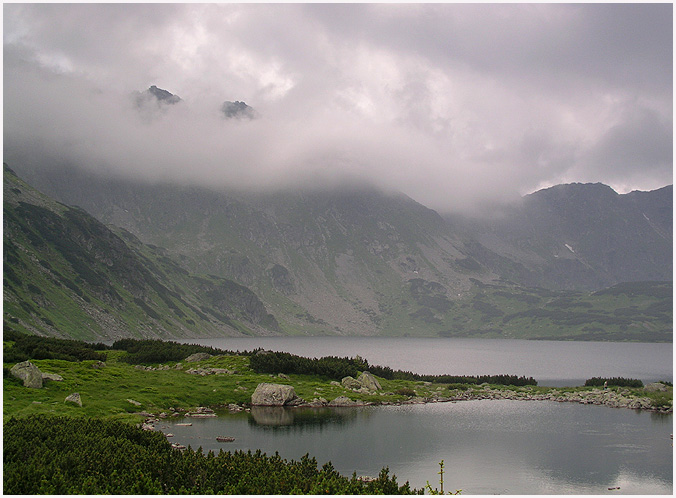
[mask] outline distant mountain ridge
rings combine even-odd
[[[671,210],[671,186],[654,192],[619,195],[603,185],[559,186],[532,194],[498,221],[443,217],[402,194],[385,194],[372,187],[266,193],[218,192],[203,188],[142,184],[62,168],[25,172],[29,180],[62,202],[83,207],[105,223],[121,226],[146,244],[166,248],[166,256],[191,273],[229,279],[250,290],[278,321],[279,330],[271,333],[467,337],[578,338],[601,340],[671,340]],[[642,281],[616,292],[594,293],[624,281]]]
[[[673,265],[672,255],[673,235],[673,185],[650,192],[633,192],[626,194],[618,194],[608,186],[597,183],[560,185],[539,191],[524,197],[522,203],[507,210],[501,220],[491,222],[447,217],[450,222],[460,225],[472,240],[480,262],[503,277],[528,286],[537,286],[551,289],[596,290],[622,282],[648,280],[668,281],[672,279]]]

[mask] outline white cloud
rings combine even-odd
[[[672,181],[671,4],[640,5],[268,4],[8,4],[4,6],[4,139],[6,160],[28,161],[53,156],[92,168],[112,170],[142,178],[245,187],[274,187],[357,179],[401,191],[438,210],[466,209],[508,200],[542,185],[562,181],[599,181],[628,188],[655,188]],[[179,95],[183,102],[147,119],[130,105],[129,94],[153,84]],[[225,100],[244,100],[263,116],[246,122],[224,120],[218,109]]]

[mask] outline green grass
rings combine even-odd
[[[308,375],[291,375],[288,380],[269,374],[257,374],[249,369],[247,356],[216,356],[197,363],[182,363],[182,369],[173,368],[176,363],[168,363],[170,370],[141,370],[117,360],[124,353],[117,351],[107,351],[108,357],[105,368],[93,369],[94,361],[71,362],[60,360],[31,360],[42,372],[59,374],[64,378],[63,382],[48,381],[42,389],[28,389],[13,378],[4,378],[4,393],[3,416],[22,416],[39,413],[76,416],[126,417],[135,412],[144,411],[155,413],[181,408],[187,410],[200,406],[225,406],[231,403],[240,404],[249,403],[256,386],[263,382],[293,385],[298,396],[309,401],[315,398],[334,399],[341,395],[366,402],[403,401],[409,397],[402,395],[388,394],[404,388],[413,389],[417,396],[431,396],[440,385],[397,380],[391,381],[379,379],[384,391],[374,395],[354,392],[331,384],[330,378]],[[204,376],[188,374],[186,369],[199,368],[225,368],[236,373]],[[65,397],[74,392],[79,392],[83,403],[82,407],[64,403]],[[139,408],[126,400],[130,399],[142,403]],[[13,364],[4,364],[8,369]]]
[[[191,410],[199,406],[224,407],[232,403],[240,405],[249,404],[253,393],[258,384],[265,382],[292,385],[298,396],[309,402],[319,397],[330,401],[340,396],[346,396],[353,400],[378,404],[399,402],[414,398],[446,397],[466,392],[470,394],[486,389],[512,391],[535,394],[551,393],[553,388],[534,386],[517,387],[511,386],[431,383],[422,381],[390,380],[378,378],[383,390],[376,393],[358,393],[331,383],[331,379],[322,376],[293,374],[283,379],[277,375],[254,373],[249,366],[249,357],[233,354],[218,355],[199,362],[182,362],[177,369],[177,362],[166,363],[168,369],[144,370],[120,361],[125,351],[107,351],[106,367],[94,368],[95,361],[31,360],[42,372],[58,374],[64,378],[63,382],[47,381],[42,389],[24,388],[21,382],[9,376],[4,378],[3,417],[23,417],[34,414],[121,418],[129,421],[138,420],[137,412],[142,411],[152,413],[169,412],[173,409]],[[656,408],[670,406],[672,402],[672,387],[666,392],[649,393],[641,388],[610,388],[628,397],[648,397]],[[187,370],[196,368],[223,368],[233,373],[203,376],[188,374]],[[84,406],[80,407],[65,402],[65,398],[74,391],[80,394]],[[593,391],[592,387],[564,387],[555,390],[562,393]],[[11,368],[14,364],[4,363],[5,370]],[[140,402],[140,406],[133,405],[128,399]]]

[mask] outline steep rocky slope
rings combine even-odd
[[[566,184],[539,191],[525,197],[520,205],[506,210],[501,218],[492,221],[447,217],[448,221],[459,226],[471,242],[471,251],[478,262],[506,278],[527,286],[537,286],[550,289],[597,290],[622,282],[637,281],[671,281],[673,268],[672,254],[673,234],[672,218],[673,188],[669,186],[652,192],[637,192],[621,195],[603,184]]]
[[[89,339],[110,339],[118,337],[183,337],[213,335],[271,334],[279,330],[276,320],[252,291],[232,281],[218,277],[192,275],[166,256],[166,250],[145,245],[129,232],[119,229],[115,233],[81,209],[61,204],[40,193],[21,180],[5,164],[4,169],[3,252],[4,327],[38,334]]]

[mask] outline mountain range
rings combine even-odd
[[[672,187],[620,195],[601,183],[560,185],[533,193],[491,220],[457,215],[442,216],[402,194],[383,192],[371,187],[271,192],[218,191],[200,187],[141,183],[65,167],[25,168],[12,164],[21,176],[55,201],[35,192],[11,172],[5,171],[5,324],[43,334],[68,335],[68,320],[46,312],[44,297],[33,291],[47,284],[34,281],[58,255],[58,272],[97,305],[89,304],[63,281],[59,289],[70,292],[84,314],[79,324],[92,323],[89,333],[83,324],[75,335],[90,337],[177,337],[250,334],[475,337],[663,341],[672,339]],[[65,250],[33,253],[45,245],[54,248],[54,234],[49,235],[32,216],[60,218],[46,225],[72,234],[82,260],[73,264]],[[138,266],[118,267],[96,259],[107,250]],[[86,264],[123,299],[116,301],[104,284],[87,278]],[[115,247],[92,252],[97,245],[113,242]],[[39,215],[31,204],[53,213]],[[98,227],[80,234],[83,224]],[[143,276],[135,283],[130,275]]]

